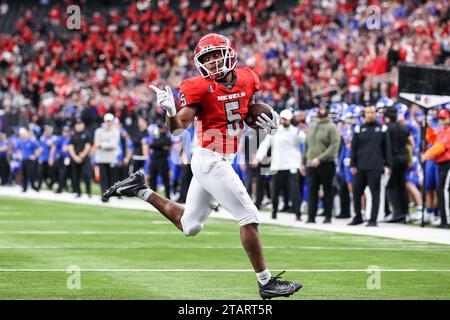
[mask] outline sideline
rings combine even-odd
[[[365,225],[353,226],[347,226],[349,220],[345,219],[333,219],[331,224],[322,224],[322,217],[318,217],[315,224],[307,224],[303,221],[295,221],[295,214],[281,213],[277,213],[277,219],[273,220],[269,212],[260,211],[260,223],[265,224],[287,226],[305,229],[351,234],[382,237],[396,239],[450,245],[450,230],[431,228],[422,228],[419,226],[406,225],[394,223],[394,224],[379,222],[377,227],[365,227]],[[100,197],[93,195],[91,199],[84,195],[80,198],[76,198],[72,193],[55,194],[54,192],[43,190],[39,192],[32,190],[22,193],[20,187],[17,186],[13,187],[0,187],[0,202],[2,196],[50,201],[57,201],[69,203],[129,209],[156,211],[152,206],[138,199],[128,198],[117,199],[112,197],[109,202],[104,204],[100,201]],[[234,220],[233,216],[229,212],[221,207],[218,212],[213,212],[210,217],[223,219]],[[2,212],[2,216],[9,214]],[[307,220],[304,215],[302,220]]]

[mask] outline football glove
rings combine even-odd
[[[258,116],[256,121],[255,122],[260,128],[264,129],[265,132],[271,134],[275,134],[278,128],[280,118],[278,114],[275,111],[271,110],[272,115],[272,119],[267,116],[266,114],[262,114]]]
[[[177,111],[176,110],[175,103],[172,92],[169,86],[165,86],[165,89],[159,89],[157,86],[153,85],[149,85],[149,88],[153,90],[157,95],[157,103],[167,112],[167,116],[172,117],[176,116]]]

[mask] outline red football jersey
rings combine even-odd
[[[180,99],[182,107],[196,104],[199,108],[196,117],[197,121],[196,132],[201,147],[221,153],[226,154],[236,153],[238,148],[239,138],[243,130],[244,125],[243,121],[247,115],[248,105],[256,91],[260,90],[260,84],[258,75],[248,67],[235,68],[236,78],[234,85],[230,88],[220,82],[214,81],[208,78],[204,78],[200,75],[183,81],[180,86]]]

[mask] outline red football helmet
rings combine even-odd
[[[208,77],[213,80],[222,78],[229,72],[235,68],[237,62],[237,58],[234,46],[228,38],[222,35],[212,33],[206,35],[200,39],[195,49],[194,56],[194,62],[200,73],[204,78]],[[208,64],[215,63],[217,67],[213,70],[211,70],[202,62],[202,56],[205,54],[214,51],[220,51],[221,55],[221,58],[207,62]]]

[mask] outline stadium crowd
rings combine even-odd
[[[236,44],[239,62],[251,67],[260,75],[262,88],[255,100],[269,103],[276,111],[293,110],[295,115],[290,121],[306,134],[308,127],[316,120],[319,106],[327,106],[328,113],[342,137],[335,161],[334,190],[341,202],[334,205],[335,217],[350,217],[352,188],[349,173],[350,143],[354,135],[354,127],[364,122],[361,112],[365,105],[377,106],[379,123],[384,124],[384,110],[395,108],[398,121],[408,127],[414,142],[409,153],[407,178],[404,182],[411,200],[419,212],[426,205],[427,219],[435,224],[442,223],[437,212],[437,181],[423,182],[420,163],[421,137],[419,128],[423,114],[418,107],[397,102],[396,65],[401,61],[432,65],[450,65],[450,7],[447,1],[304,1],[292,7],[280,9],[279,1],[257,0],[219,2],[202,0],[198,9],[192,9],[189,1],[140,0],[110,5],[90,16],[82,15],[80,30],[68,30],[66,7],[77,3],[83,8],[84,1],[45,2],[24,12],[12,32],[0,34],[0,158],[1,184],[21,184],[25,192],[29,185],[38,191],[44,183],[59,192],[67,189],[81,195],[80,180],[84,181],[90,194],[92,180],[101,182],[102,188],[138,169],[144,169],[153,186],[163,183],[166,194],[183,203],[190,179],[189,154],[179,154],[180,143],[196,143],[190,128],[190,139],[171,137],[163,127],[164,115],[148,85],[152,83],[169,84],[177,97],[179,81],[198,74],[193,64],[193,47],[203,34],[214,31],[228,35]],[[247,178],[252,165],[242,153],[235,161],[236,169],[255,198],[258,206],[264,206],[271,197],[271,175],[260,175],[255,186]],[[117,132],[118,142],[99,163],[98,155],[103,144],[95,138],[105,126]],[[301,179],[299,203],[307,204],[308,179]],[[429,112],[430,127],[438,128],[438,109]],[[283,210],[292,210],[292,195],[285,191]],[[420,190],[425,184],[428,191],[427,204],[421,204]],[[45,10],[47,17],[44,21],[36,21],[36,10]],[[367,8],[368,4],[376,6],[374,18]],[[388,201],[384,201],[386,215],[392,211]],[[428,177],[436,176],[436,166],[432,168]],[[408,220],[407,212],[403,212],[400,221]],[[112,173],[106,170],[108,166],[114,169]]]

